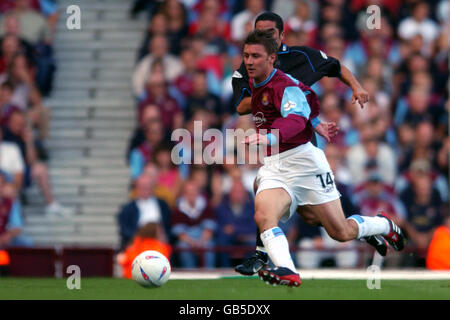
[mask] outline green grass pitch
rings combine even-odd
[[[29,278],[0,278],[0,300],[32,300],[37,299],[44,300],[48,299],[55,300],[143,300],[241,300],[376,300],[380,299],[387,300],[395,299],[404,300],[416,299],[425,300],[450,300],[450,280],[428,280],[424,281],[408,280],[381,280],[381,289],[368,289],[364,280],[304,280],[301,286],[297,288],[291,288],[283,286],[271,286],[264,283],[255,277],[249,278],[234,277],[214,280],[170,280],[162,287],[149,289],[141,287],[132,280],[109,278],[81,278],[81,289],[68,290],[65,279]]]

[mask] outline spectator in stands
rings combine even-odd
[[[311,16],[310,7],[310,2],[305,0],[296,1],[295,9],[291,15],[286,20],[286,33],[292,32],[296,32],[301,31],[307,33],[309,38],[313,36],[317,33],[317,25]],[[327,53],[336,58],[340,58],[328,52]]]
[[[183,67],[179,58],[168,53],[168,40],[166,36],[161,34],[155,34],[152,38],[149,44],[149,51],[139,62],[134,70],[132,82],[133,82],[133,93],[137,98],[141,98],[145,91],[146,85],[148,82],[148,78],[151,73],[152,64],[155,59],[160,59],[163,66],[164,75],[167,81],[171,82],[177,78],[183,71]]]
[[[20,49],[18,38],[16,36],[7,34],[8,35],[3,36],[1,40],[0,66],[0,74],[5,81],[7,74],[8,68],[13,58],[17,53]]]
[[[181,250],[178,255],[181,267],[186,268],[192,268],[202,266],[207,268],[211,268],[215,267],[215,252],[207,250],[213,248],[214,244],[214,232],[216,229],[216,222],[214,217],[214,213],[207,200],[200,192],[199,187],[196,182],[188,179],[184,185],[182,194],[178,201],[177,207],[173,213],[171,223],[171,229],[173,234],[176,238],[176,244]],[[196,256],[198,252],[194,251],[200,249],[201,261],[197,261]]]
[[[32,240],[22,234],[23,224],[19,201],[14,198],[7,189],[6,178],[0,172],[0,248],[15,246],[32,246]]]
[[[436,67],[436,71],[435,80],[433,84],[437,91],[441,92],[441,93],[445,92],[445,81],[449,76],[449,72],[447,64],[448,59],[447,50],[449,46],[449,38],[450,30],[442,30],[439,37],[436,42],[433,53],[433,63]]]
[[[170,94],[168,90],[168,83],[163,73],[155,71],[150,74],[146,87],[146,98],[139,105],[139,118],[142,118],[142,108],[149,104],[156,104],[160,109],[162,123],[167,134],[171,133],[173,130],[181,127],[183,123],[183,114],[178,103]]]
[[[39,12],[35,10],[31,7],[31,0],[15,0],[15,7],[13,11],[17,16],[20,23],[21,37],[33,45],[37,45],[38,43],[43,42],[51,43],[53,39],[53,35],[51,30],[44,16]],[[0,18],[0,34],[4,35],[3,23],[2,18]]]
[[[207,82],[207,75],[205,70],[197,69],[194,74],[193,81],[193,87],[192,94],[188,98],[186,102],[185,115],[186,120],[190,120],[196,109],[201,109],[205,110],[210,118],[210,122],[213,127],[219,127],[222,119],[221,118],[223,114],[223,110],[220,98],[217,96],[209,92]]]
[[[118,215],[118,219],[120,230],[120,250],[123,250],[132,240],[139,228],[149,223],[155,223],[158,225],[156,238],[160,241],[165,243],[170,241],[170,222],[171,212],[168,205],[164,200],[157,198],[154,194],[154,190],[157,183],[158,175],[157,169],[154,165],[150,165],[144,174],[141,175],[136,181],[136,199],[125,204],[121,209]]]
[[[215,214],[217,225],[217,245],[222,246],[253,246],[256,230],[256,225],[253,218],[254,208],[252,197],[245,189],[241,180],[235,179],[228,194],[224,196],[223,200],[215,209]],[[244,257],[240,252],[234,250],[231,252],[223,252],[218,255],[220,267],[230,267],[237,264],[235,260],[239,260]]]
[[[162,143],[155,149],[154,153],[153,160],[159,172],[157,185],[155,192],[156,196],[166,201],[171,208],[175,207],[177,199],[180,193],[183,181],[178,168],[173,164],[171,157],[172,145],[168,143]]]
[[[14,90],[14,85],[9,81],[4,81],[0,86],[0,125],[6,126],[9,120],[11,114],[16,111],[20,111],[20,108],[12,103],[12,98]]]
[[[433,270],[450,270],[450,215],[447,213],[446,217],[443,219],[443,223],[437,228],[433,234],[430,244],[428,248],[426,260],[426,268]]]
[[[34,57],[33,48],[26,40],[20,38],[19,32],[17,31],[18,27],[18,20],[15,15],[9,14],[5,19],[6,28],[8,32],[1,38],[0,66],[0,74],[3,78],[8,71],[8,68],[12,61],[15,55],[19,53],[24,53],[31,65],[35,63]]]
[[[337,144],[332,143],[325,145],[324,151],[331,168],[333,172],[336,184],[341,193],[350,194],[352,187],[352,177],[349,168],[348,169],[349,164],[345,160],[346,149],[344,149]],[[341,187],[346,190],[342,191],[341,192]],[[346,212],[345,207],[343,212]],[[343,200],[341,197],[341,203]]]
[[[245,0],[245,9],[232,17],[231,22],[231,40],[239,43],[244,40],[248,32],[246,32],[246,24],[249,23],[253,26],[254,25],[254,21],[258,15],[264,11],[265,7],[265,0]]]
[[[117,260],[119,264],[122,268],[122,277],[132,279],[132,264],[135,258],[141,253],[148,250],[154,250],[159,252],[165,256],[166,258],[170,260],[172,249],[169,244],[158,239],[158,231],[159,225],[156,223],[149,222],[138,229],[134,237],[132,242],[121,252],[117,255]]]
[[[140,49],[138,52],[137,61],[139,61],[147,55],[149,50],[149,44],[153,36],[159,34],[163,35],[167,35],[167,19],[163,14],[159,13],[153,16],[149,23],[149,26]]]
[[[226,41],[230,40],[231,33],[231,29],[229,23],[222,17],[221,12],[221,5],[219,1],[213,0],[202,0],[199,7],[199,13],[198,18],[192,21],[189,26],[189,34],[192,35],[197,34],[201,34],[207,38],[211,39],[215,38],[216,39],[220,38]]]
[[[220,55],[216,49],[209,47],[208,41],[204,36],[200,34],[195,34],[197,35],[190,36],[187,40],[193,53],[195,57],[195,68],[205,70],[207,71],[208,83],[208,87],[210,92],[217,95],[220,95],[221,86],[220,85],[220,81],[223,76],[224,66],[224,62],[227,61],[227,51],[224,47]]]
[[[412,176],[411,185],[401,193],[400,197],[406,209],[407,215],[403,227],[409,238],[419,251],[414,265],[418,263],[423,266],[425,254],[433,234],[435,230],[442,222],[444,206],[438,190],[432,185],[432,181],[430,175],[424,172],[418,172]]]
[[[387,68],[398,61],[398,44],[395,38],[392,25],[386,15],[382,11],[379,21],[381,27],[369,29],[367,26],[367,15],[366,8],[363,8],[358,15],[356,25],[360,35],[356,40],[349,44],[344,55],[346,59],[352,62],[356,68],[357,73],[361,75],[364,73],[366,61],[372,58],[381,58],[385,63]]]
[[[198,187],[199,192],[202,196],[206,198],[210,206],[213,207],[217,206],[220,202],[222,198],[221,189],[217,188],[219,181],[218,182],[216,173],[217,169],[207,166],[200,164],[194,164],[189,167],[189,171],[187,179],[193,181]]]
[[[412,15],[403,20],[399,23],[398,30],[398,35],[402,38],[408,40],[419,34],[424,40],[425,44],[429,44],[437,38],[438,34],[438,24],[434,21],[429,18],[429,4],[425,1],[417,1],[413,6],[412,11]]]
[[[432,182],[432,187],[438,190],[442,201],[447,202],[448,200],[448,192],[449,192],[447,179],[431,166],[431,162],[426,159],[419,158],[412,161],[408,169],[401,174],[396,181],[395,187],[395,191],[399,194],[406,190],[411,183],[415,180],[415,176],[418,175],[424,174],[429,176]]]
[[[201,11],[198,18],[192,22],[189,28],[189,35],[194,36],[197,42],[196,45],[201,45],[198,42],[202,42],[202,52],[198,54],[199,60],[197,67],[210,71],[216,78],[214,81],[216,81],[220,87],[220,81],[223,77],[224,69],[224,62],[226,61],[228,52],[228,43],[231,33],[229,24],[225,19],[220,16],[220,4],[215,0],[203,0],[202,2]],[[218,95],[220,91],[214,91],[212,92]],[[213,82],[213,78],[208,80]]]
[[[406,211],[404,206],[400,200],[396,196],[392,187],[384,182],[380,173],[381,168],[377,167],[376,161],[370,160],[366,165],[366,175],[365,173],[366,180],[355,188],[353,192],[353,199],[355,204],[360,208],[360,212],[364,215],[374,215],[382,211],[388,213],[394,219],[400,223],[406,218]]]
[[[295,12],[298,0],[272,0],[271,3],[270,9],[271,11],[276,13],[285,21],[291,16],[293,12]],[[317,6],[315,2],[307,1],[314,7],[312,11],[316,12]],[[314,18],[316,18],[314,15],[313,13]]]
[[[163,124],[160,122],[151,122],[146,126],[145,131],[145,141],[131,151],[130,156],[129,165],[130,163],[130,174],[132,181],[136,180],[142,173],[145,166],[151,162],[154,155],[154,151],[157,146],[162,142],[164,137]]]
[[[321,101],[321,117],[325,120],[329,122],[333,122],[337,124],[339,128],[337,135],[331,138],[330,142],[338,145],[342,147],[347,147],[346,135],[350,125],[348,117],[341,108],[341,101],[338,96],[334,93],[329,92],[322,96]],[[316,136],[322,145],[326,140],[316,134]]]
[[[391,107],[391,103],[389,94],[380,87],[379,82],[375,79],[371,77],[364,77],[361,82],[371,98],[371,99],[380,110],[384,117],[388,117],[390,123],[392,117],[390,107]]]
[[[180,172],[182,172],[183,179],[193,181],[198,187],[199,192],[207,201],[212,208],[216,207],[222,199],[222,190],[220,187],[221,181],[218,175],[218,167],[206,166],[202,164],[198,164],[194,163],[193,165],[189,165],[187,169],[180,166]]]
[[[386,64],[386,61],[381,57],[370,57],[365,66],[365,76],[371,78],[378,83],[379,86],[384,92],[391,93],[390,78],[390,66]]]
[[[50,115],[50,109],[42,103],[42,97],[33,77],[31,70],[25,55],[19,53],[15,55],[10,63],[6,79],[12,83],[14,90],[10,102],[19,107],[22,111],[27,113],[27,116],[30,120],[32,126],[38,130],[38,135],[41,142],[48,138]]]
[[[360,142],[349,149],[346,156],[353,179],[354,185],[358,185],[367,180],[365,168],[367,162],[372,159],[375,159],[383,182],[389,185],[393,185],[394,184],[397,172],[397,166],[394,152],[390,146],[383,142],[380,142],[375,135],[374,126],[371,120],[367,121],[364,121],[359,124]]]
[[[450,139],[448,136],[443,142],[441,148],[438,150],[436,158],[436,166],[437,164],[436,170],[440,171],[440,173],[446,177],[448,182],[449,180],[449,174],[450,152]]]
[[[14,55],[20,52],[24,54],[32,66],[35,67],[37,55],[34,46],[20,36],[20,23],[18,18],[15,13],[11,12],[6,14],[3,21],[5,33],[1,40],[7,39],[8,41],[2,45],[2,53],[5,57],[0,68],[2,74],[4,67],[8,66]]]
[[[14,188],[14,192],[18,194],[22,188],[24,179],[25,167],[24,160],[22,156],[21,151],[18,146],[14,143],[3,141],[3,130],[0,130],[0,170],[5,177],[10,180]]]
[[[396,124],[400,125],[404,123],[407,123],[415,127],[418,123],[427,118],[431,120],[431,116],[429,112],[429,92],[425,88],[419,87],[411,87],[409,91],[406,108],[398,107],[395,116]]]
[[[188,34],[188,12],[183,2],[179,0],[165,0],[161,5],[158,10],[158,12],[164,15],[167,20],[167,27],[168,31],[167,35],[169,40],[170,46],[170,52],[175,55],[179,55],[181,51],[181,47],[182,41]]]
[[[62,216],[68,216],[73,214],[74,212],[72,208],[63,207],[54,197],[52,189],[47,165],[39,160],[32,131],[29,127],[26,126],[26,116],[21,112],[15,112],[11,114],[7,127],[3,127],[3,140],[14,143],[19,147],[22,157],[25,161],[25,168],[24,187],[26,188],[30,186],[32,181],[36,181],[41,190],[46,203],[45,213],[47,217]]]
[[[134,132],[130,138],[128,145],[126,157],[126,162],[129,163],[130,155],[133,149],[139,147],[143,143],[144,143],[146,139],[145,134],[147,127],[151,124],[155,122],[161,122],[161,114],[160,110],[158,106],[153,104],[149,104],[142,107],[141,116],[138,122],[139,126],[135,128]]]
[[[178,76],[174,81],[173,84],[175,88],[178,92],[181,97],[182,107],[185,110],[186,101],[187,97],[191,95],[193,91],[193,80],[195,73],[198,59],[190,45],[186,45],[181,51],[180,58],[182,62],[183,66],[183,73]]]
[[[42,95],[47,96],[50,92],[52,86],[53,76],[55,69],[55,62],[53,56],[53,50],[51,46],[53,40],[58,16],[57,9],[54,3],[49,0],[41,1],[40,7],[47,15],[48,19],[40,12],[33,8],[31,0],[19,0],[15,2],[15,8],[11,11],[17,18],[19,22],[20,37],[29,43],[33,47],[34,53],[34,61],[36,65],[36,83]],[[0,35],[4,35],[6,31],[2,20],[0,18]]]
[[[434,127],[431,122],[426,120],[426,117],[424,120],[418,123],[413,132],[414,142],[409,149],[404,150],[402,157],[399,162],[399,167],[401,171],[407,170],[413,161],[420,158],[427,159],[435,163],[436,154],[440,148],[443,142],[436,140]]]

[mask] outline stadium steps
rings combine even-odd
[[[131,90],[131,77],[137,53],[147,24],[144,14],[134,20],[129,20],[128,13],[131,2],[120,0],[84,0],[75,2],[81,8],[81,30],[67,30],[66,25],[66,8],[75,3],[71,0],[60,0],[60,18],[54,44],[57,67],[52,95],[45,103],[51,110],[50,136],[47,143],[50,158],[48,164],[55,198],[64,205],[75,209],[76,215],[65,218],[59,217],[49,218],[44,215],[44,201],[39,190],[34,183],[26,192],[27,203],[23,208],[25,228],[25,234],[31,237],[36,245],[100,245],[115,246],[119,243],[116,216],[121,205],[127,201],[129,182],[129,169],[126,165],[125,154],[129,137],[136,124],[135,103]]]

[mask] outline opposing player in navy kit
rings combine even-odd
[[[294,78],[309,86],[313,84],[325,76],[338,78],[343,82],[350,86],[353,92],[352,103],[358,102],[361,106],[369,99],[368,93],[364,90],[352,74],[345,66],[341,65],[337,59],[328,56],[321,51],[304,46],[289,47],[282,43],[284,36],[283,28],[284,27],[282,18],[277,14],[270,12],[266,12],[259,15],[255,21],[255,29],[260,30],[267,30],[271,32],[277,43],[277,55],[276,68],[288,74]],[[251,112],[251,106],[252,92],[249,83],[249,76],[245,65],[243,62],[239,69],[235,71],[232,80],[234,99],[237,111],[241,115],[247,114]],[[265,251],[264,246],[259,237],[259,231],[257,231],[256,250],[252,257],[246,260],[235,268],[236,271],[244,275],[253,275],[266,264],[268,263],[268,257]],[[328,141],[337,133],[337,125],[334,123],[321,122],[317,116],[312,121],[314,129]],[[380,254],[385,255],[386,247],[385,243],[374,237],[370,237],[365,240],[374,246]],[[315,135],[313,135],[313,144],[315,140]]]
[[[288,242],[283,232],[278,226],[279,220],[287,220],[299,207],[305,220],[312,224],[321,224],[332,238],[338,241],[348,241],[378,235],[397,250],[403,250],[404,238],[401,230],[384,212],[372,218],[355,214],[346,219],[341,206],[339,193],[334,182],[334,177],[323,151],[310,142],[314,131],[312,120],[316,118],[320,112],[318,98],[312,89],[274,67],[277,56],[277,44],[270,31],[256,30],[249,34],[244,43],[244,62],[250,78],[249,84],[252,91],[251,112],[255,121],[256,133],[245,138],[244,143],[251,145],[264,145],[268,147],[268,156],[264,158],[264,165],[259,169],[256,181],[258,186],[255,198],[255,222],[261,232],[260,236],[267,253],[274,264],[274,268],[263,267],[258,273],[261,279],[271,284],[281,284],[291,286],[299,286],[301,281],[290,255]]]

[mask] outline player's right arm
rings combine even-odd
[[[249,78],[244,64],[242,63],[239,69],[235,71],[232,77],[233,97],[233,102],[236,108],[236,110],[239,115],[243,115],[251,113],[251,92],[250,87],[248,82]]]
[[[369,94],[361,85],[349,69],[344,66],[338,59],[328,56],[322,51],[307,47],[300,47],[305,53],[308,57],[308,60],[315,72],[322,74],[322,76],[335,77],[348,86],[352,89],[352,101],[353,105],[357,100],[361,107],[369,100]]]
[[[364,103],[366,103],[369,99],[370,98],[368,92],[365,90],[354,76],[350,70],[343,65],[341,65],[341,71],[340,80],[344,83],[348,85],[352,90],[352,104],[353,104],[357,101],[358,101],[362,109],[364,107]]]

